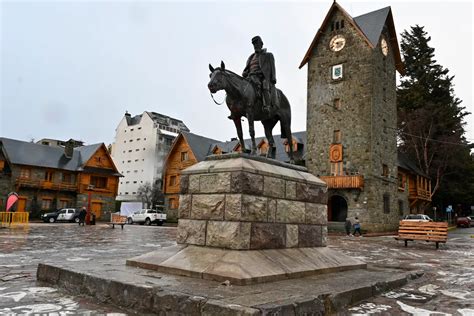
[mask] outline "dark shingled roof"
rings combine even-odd
[[[54,147],[33,143],[0,137],[0,143],[7,158],[10,163],[15,164],[26,165],[75,171],[82,167],[100,147],[103,144],[96,144],[74,148],[72,157],[69,159],[64,156],[64,148],[60,147]]]
[[[228,141],[224,142],[187,132],[180,132],[186,140],[197,160],[202,162],[207,156],[212,155],[212,150],[218,146],[224,153],[231,153],[239,141],[237,140]],[[274,139],[277,151],[276,158],[277,160],[285,162],[290,161],[283,145],[284,141],[279,135],[274,135]],[[306,143],[306,132],[306,131],[293,133],[293,138],[297,139],[299,143],[304,144]],[[251,139],[244,139],[247,148],[251,147]],[[262,139],[267,139],[264,137],[257,137],[256,140],[257,147]],[[303,157],[304,155],[304,147],[303,149]]]
[[[286,153],[284,143],[284,139],[281,138],[281,135],[274,135],[274,139],[276,147],[276,155],[275,159],[279,161],[288,162],[289,160],[288,154]],[[238,139],[233,141],[221,142],[217,142],[212,145],[208,155],[212,154],[211,150],[217,146],[223,150],[224,152],[228,153],[232,152],[235,147],[238,143]],[[300,144],[306,144],[306,132],[305,131],[299,132],[292,133],[293,138],[297,140]],[[245,145],[247,149],[251,148],[251,139],[244,139]],[[263,139],[267,139],[264,137],[258,137],[255,139],[257,146]],[[305,148],[303,148],[303,158],[304,154]]]
[[[208,154],[212,149],[211,148],[212,144],[220,141],[208,138],[188,132],[181,131],[181,133],[186,140],[192,151],[195,157],[199,161],[203,161]]]
[[[375,48],[378,44],[378,41],[380,37],[387,18],[390,11],[390,7],[386,7],[381,9],[364,14],[353,18],[353,19],[363,32]]]
[[[429,178],[429,176],[419,169],[417,165],[404,153],[400,152],[398,152],[398,156],[397,163],[398,161],[398,166],[402,168],[424,177]]]

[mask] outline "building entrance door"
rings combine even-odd
[[[101,214],[102,207],[102,203],[94,202],[92,202],[91,205],[91,212],[95,214],[97,221],[100,218]]]
[[[19,212],[25,212],[26,210],[26,205],[27,199],[25,198],[20,197],[17,202],[17,207],[16,211]]]
[[[341,196],[337,195],[333,195],[329,200],[328,205],[328,221],[333,222],[345,222],[345,221],[347,217],[347,212],[348,208],[346,200]]]

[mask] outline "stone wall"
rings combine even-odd
[[[327,189],[323,182],[313,183],[301,177],[297,179],[276,173],[272,174],[258,173],[258,168],[252,171],[242,170],[194,174],[183,174],[181,178],[181,193],[179,207],[178,243],[233,249],[258,249],[326,246],[327,226]]]
[[[91,201],[99,200],[101,204],[101,213],[100,218],[97,218],[97,220],[106,221],[110,221],[110,214],[119,211],[115,209],[115,198],[113,197],[97,194],[99,193],[91,193]],[[83,206],[88,207],[88,194],[78,194],[75,207],[78,208],[82,208]]]

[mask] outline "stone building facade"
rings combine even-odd
[[[300,66],[308,65],[307,110],[307,148],[306,165],[311,173],[328,181],[329,191],[328,211],[329,221],[344,221],[346,217],[359,217],[365,229],[374,231],[391,230],[397,226],[400,217],[399,200],[405,196],[398,193],[396,128],[397,124],[396,97],[396,70],[403,71],[390,7],[353,18],[336,3],[334,2]]]

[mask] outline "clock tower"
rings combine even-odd
[[[399,218],[397,195],[397,156],[396,133],[397,120],[396,101],[396,71],[403,72],[398,43],[390,7],[385,8],[352,18],[338,3],[334,2],[312,42],[300,66],[308,65],[307,108],[307,152],[306,163],[310,172],[326,181],[329,190],[328,209],[328,222],[344,222],[347,217],[353,219],[357,217],[361,221],[363,229],[375,231],[391,230],[397,227]]]

